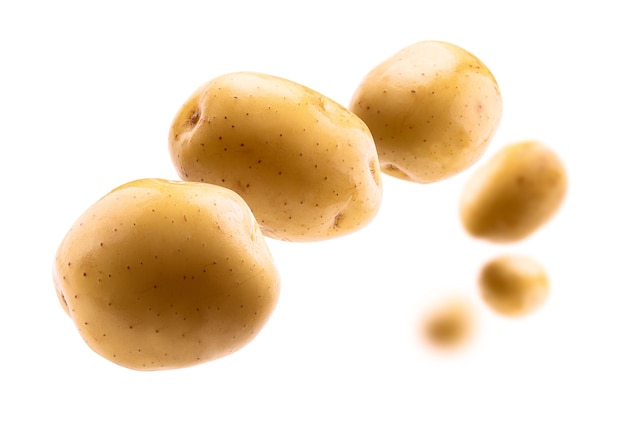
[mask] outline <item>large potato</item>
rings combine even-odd
[[[502,102],[499,87],[491,72],[478,58],[456,45],[439,41],[422,41],[402,49],[372,69],[365,77],[355,92],[349,106],[350,110],[363,119],[372,132],[377,148],[382,171],[397,178],[420,183],[431,183],[448,178],[466,169],[477,161],[484,152],[499,124],[502,112]]]
[[[462,223],[469,234],[477,238],[497,243],[507,243],[516,242],[529,236],[549,220],[558,210],[566,194],[567,186],[567,178],[564,166],[557,154],[541,142],[531,140],[510,144],[504,147],[471,175],[462,193],[460,205],[460,214]]]
[[[169,147],[172,160],[182,180],[207,182],[227,187],[235,191],[245,199],[258,221],[265,235],[278,239],[292,241],[316,241],[342,236],[362,228],[374,218],[380,206],[382,194],[379,163],[370,131],[358,117],[332,100],[304,86],[285,79],[260,73],[238,72],[217,77],[198,88],[175,115],[169,135]]]
[[[479,274],[479,285],[481,296],[490,309],[502,315],[513,317],[526,315],[538,309],[546,300],[549,292],[549,281],[545,269],[535,260],[527,256],[507,254],[493,258],[484,264]]]
[[[245,346],[259,333],[275,307],[279,293],[279,275],[265,241],[249,208],[237,194],[225,188],[208,184],[169,181],[158,179],[141,179],[118,187],[100,199],[81,215],[63,239],[56,254],[53,277],[59,299],[86,342],[95,352],[120,365],[136,370],[154,370],[186,367],[225,356]]]

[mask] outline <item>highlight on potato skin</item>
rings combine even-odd
[[[376,144],[382,172],[397,178],[418,183],[431,183],[452,177],[473,165],[484,153],[499,125],[502,113],[502,98],[498,83],[486,65],[473,54],[455,44],[434,40],[425,40],[405,47],[370,70],[355,91],[348,107],[370,127]]]
[[[202,85],[186,100],[173,119],[169,135],[169,148],[172,161],[181,179],[211,183],[229,188],[246,200],[266,236],[284,241],[319,241],[347,235],[364,227],[375,218],[382,200],[382,186],[378,156],[370,131],[360,118],[333,100],[307,87],[280,77],[255,72],[235,72],[216,77]]]
[[[459,209],[461,221],[465,230],[473,237],[495,243],[512,243],[520,241],[530,236],[547,223],[559,210],[566,196],[568,184],[567,174],[564,164],[556,153],[548,145],[536,140],[525,140],[506,145],[472,173],[462,191]]]
[[[545,303],[549,293],[549,279],[545,269],[539,262],[529,256],[517,254],[504,254],[488,260],[482,267],[478,277],[478,284],[482,299],[491,310],[501,315],[509,317],[519,317],[527,315],[537,310]]]
[[[235,192],[215,185],[154,179],[141,179],[119,186],[98,200],[79,217],[60,243],[53,264],[53,279],[60,303],[89,347],[109,361],[133,370],[162,370],[188,367],[226,356],[244,347],[256,337],[270,317],[277,303],[280,289],[279,274],[269,249],[248,206]]]
[[[473,309],[468,299],[456,296],[458,297],[449,297],[432,304],[427,312],[422,315],[419,322],[419,333],[421,340],[431,349],[438,352],[451,352],[463,349],[467,346],[474,336],[476,321]]]

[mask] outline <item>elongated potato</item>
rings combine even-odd
[[[535,260],[527,256],[507,254],[493,258],[484,264],[479,275],[479,286],[481,295],[486,304],[493,310],[501,315],[515,317],[526,315],[538,309],[546,300],[549,290],[549,281],[545,269]]]
[[[182,180],[207,182],[233,189],[247,201],[266,236],[291,241],[317,241],[346,235],[367,225],[375,216],[381,203],[382,191],[379,162],[370,131],[358,117],[332,100],[304,86],[285,79],[260,73],[238,72],[217,77],[198,88],[175,115],[169,135],[169,147],[172,161]]]
[[[538,141],[531,140],[510,144],[504,147],[471,175],[462,193],[460,205],[461,220],[468,233],[474,237],[497,243],[510,243],[519,241],[529,236],[542,226],[557,212],[565,197],[567,189],[567,179],[565,167],[557,154],[544,144]]]
[[[139,370],[160,370],[186,367],[225,356],[243,347],[257,335],[271,315],[279,295],[279,275],[263,236],[249,208],[237,194],[225,188],[209,184],[167,181],[159,179],[141,179],[118,187],[97,201],[80,216],[61,242],[54,262],[53,277],[59,299],[88,345],[101,356],[124,367]]]
[[[499,125],[502,113],[502,101],[499,86],[487,66],[471,53],[456,45],[440,41],[422,41],[404,48],[376,66],[366,75],[356,90],[348,107],[369,126],[376,144],[382,171],[387,174],[402,179],[419,183],[432,183],[454,176],[472,165],[482,156]]]

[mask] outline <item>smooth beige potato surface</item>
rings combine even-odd
[[[545,269],[535,260],[527,256],[506,254],[496,257],[485,263],[479,274],[479,287],[483,299],[489,307],[499,314],[513,317],[526,315],[538,309],[546,300],[549,292],[549,281]]]
[[[173,120],[169,136],[169,147],[172,160],[180,177],[187,181],[201,181],[228,187],[242,196],[252,209],[265,235],[286,241],[318,241],[346,235],[367,225],[375,216],[381,203],[382,193],[379,162],[370,131],[358,117],[332,100],[304,86],[282,78],[258,73],[240,72],[220,76],[203,85],[186,101]]]
[[[474,164],[482,155],[499,125],[502,113],[502,101],[499,86],[489,69],[475,56],[458,46],[440,41],[421,41],[399,51],[372,69],[365,77],[353,95],[349,108],[369,126],[376,144],[382,171],[398,178],[419,183],[430,183],[442,180],[457,174]]]
[[[265,241],[249,208],[237,194],[225,188],[208,184],[169,181],[158,179],[142,179],[118,187],[100,199],[81,215],[63,239],[56,254],[53,277],[59,299],[86,342],[94,351],[113,362],[136,370],[159,370],[185,367],[223,357],[245,346],[260,332],[276,305],[279,293],[279,275]]]
[[[567,189],[567,177],[565,168],[558,155],[543,143],[531,140],[510,144],[504,147],[471,175],[462,193],[460,204],[460,215],[463,226],[471,236],[496,243],[513,243],[528,237],[546,223],[559,209],[565,197]]]

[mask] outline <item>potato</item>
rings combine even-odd
[[[421,320],[421,334],[426,344],[430,347],[437,350],[454,350],[462,348],[468,343],[474,332],[474,318],[473,311],[469,303],[465,298],[457,297],[450,297],[439,302],[431,307]]]
[[[489,69],[476,57],[462,48],[450,43],[439,41],[422,41],[404,48],[373,68],[364,78],[353,95],[348,108],[365,121],[371,131],[376,144],[382,171],[397,178],[419,183],[437,182],[457,174],[474,164],[483,154],[499,125],[502,113],[502,101],[499,86]]]
[[[272,313],[278,299],[280,283],[278,272],[265,240],[249,208],[237,194],[225,188],[208,184],[171,181],[160,179],[142,179],[119,186],[104,196],[85,211],[66,234],[57,251],[53,269],[53,278],[59,298],[87,344],[101,356],[124,367],[139,370],[160,370],[186,367],[223,357],[245,346],[258,334]]]
[[[486,304],[493,310],[501,315],[514,317],[526,315],[534,311],[545,302],[549,291],[549,280],[543,267],[535,260],[527,256],[506,254],[494,258],[484,264],[479,274],[479,286],[481,295]]]
[[[220,76],[204,84],[195,91],[176,114],[169,133],[169,147],[172,161],[181,179],[217,184],[234,190],[246,200],[266,236],[285,241],[319,241],[346,235],[364,227],[375,217],[381,203],[382,193],[379,164],[375,146],[369,129],[358,117],[331,99],[295,82],[266,74],[247,72],[237,72]]]
[[[530,140],[509,144],[500,150],[471,176],[462,192],[460,204],[460,215],[462,223],[467,232],[474,237],[497,243],[510,243],[519,241],[529,236],[542,226],[557,212],[563,201],[567,190],[567,179],[565,167],[557,154],[541,142]]]

